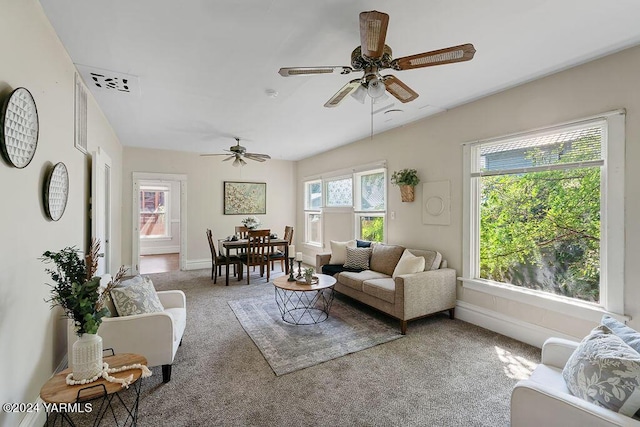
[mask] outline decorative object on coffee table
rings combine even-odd
[[[102,339],[96,334],[103,318],[110,313],[105,304],[105,299],[109,297],[110,290],[120,282],[126,271],[124,267],[120,268],[114,279],[108,284],[106,288],[100,291],[100,277],[94,276],[96,272],[100,246],[99,241],[94,239],[84,260],[81,259],[76,248],[68,247],[57,252],[45,251],[40,259],[47,264],[53,263],[57,268],[45,270],[57,284],[51,285],[51,297],[48,301],[52,307],[61,306],[66,316],[74,322],[76,335],[81,338],[73,345],[73,352],[70,356],[73,372],[73,380],[89,382],[97,380],[102,374],[103,369],[102,350]]]
[[[398,171],[394,171],[391,178],[391,183],[400,187],[401,195],[403,202],[413,202],[415,195],[415,187],[420,181],[416,169],[403,169]]]
[[[32,95],[26,88],[21,87],[14,90],[4,102],[0,114],[0,145],[1,151],[6,160],[12,165],[17,168],[24,168],[30,163],[34,156],[37,146],[39,131],[38,115],[36,105]]]

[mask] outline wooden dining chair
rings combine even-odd
[[[212,268],[211,277],[214,281],[214,284],[217,283],[217,278],[219,275],[222,276],[222,268],[223,264],[227,269],[232,263],[233,267],[233,273],[235,278],[238,269],[242,268],[240,260],[237,256],[233,255],[226,256],[221,254],[218,254],[212,233],[210,229],[206,229],[206,233],[211,253],[212,261]]]
[[[267,283],[270,279],[269,259],[268,255],[270,250],[270,236],[271,232],[268,228],[263,230],[251,230],[248,232],[247,241],[246,252],[239,255],[239,258],[243,264],[247,266],[247,284],[250,284],[250,271],[249,267],[254,266],[260,266],[260,277],[264,276],[265,267],[266,267],[267,277]]]
[[[285,263],[288,261],[285,256],[285,248],[283,244],[282,246],[278,246],[275,250],[270,253],[269,257],[271,261],[271,269],[274,269],[275,262],[279,260],[281,265],[281,271],[284,272],[285,270]],[[288,241],[287,245],[291,245],[293,237],[294,230],[293,226],[286,226],[285,229],[283,239]],[[290,257],[294,257],[296,254],[289,254]]]
[[[245,226],[235,226],[235,232],[236,236],[241,239],[246,239],[248,236],[248,232],[251,230]]]

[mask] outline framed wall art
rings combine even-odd
[[[224,215],[266,214],[266,183],[252,182],[238,182],[224,181]]]

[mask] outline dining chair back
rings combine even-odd
[[[267,271],[267,283],[270,279],[269,261],[270,241],[270,237],[271,233],[269,229],[264,229],[262,230],[249,230],[247,237],[247,241],[246,252],[239,255],[241,262],[247,266],[247,284],[250,284],[250,274],[249,267],[254,266],[259,266],[261,278],[264,276],[265,266]]]
[[[288,262],[285,258],[285,249],[284,245],[278,247],[272,252],[269,257],[271,261],[271,269],[274,269],[275,262],[279,260],[281,265],[281,271],[285,272],[285,262]],[[293,238],[294,230],[293,226],[286,226],[285,229],[283,239],[287,241],[287,245],[291,245]],[[289,254],[290,257],[294,257],[296,254]]]
[[[229,256],[222,254],[218,254],[212,232],[210,229],[206,229],[206,233],[211,253],[212,261],[212,267],[211,278],[214,280],[214,284],[217,283],[217,279],[218,275],[222,276],[222,267],[224,264],[228,270],[229,263],[233,265],[233,272],[236,277],[236,266],[240,267],[240,259],[236,256]]]
[[[235,233],[238,238],[242,239],[246,239],[250,230],[250,229],[245,226],[235,226]]]

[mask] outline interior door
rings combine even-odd
[[[98,239],[100,243],[100,256],[98,260],[98,268],[96,274],[101,275],[109,272],[109,268],[111,259],[111,170],[112,164],[111,159],[99,146],[98,150],[92,153],[92,173],[91,198],[92,202],[91,217],[91,232],[92,238]]]

